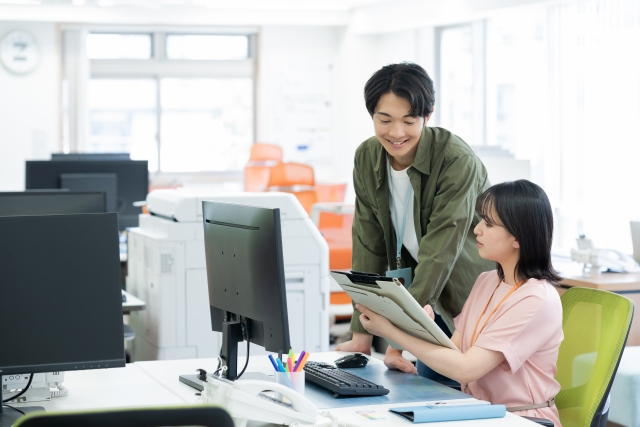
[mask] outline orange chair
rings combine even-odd
[[[352,263],[352,227],[355,205],[346,205],[341,201],[316,203],[313,207],[311,217],[325,239],[329,247],[329,261],[331,270],[350,270]],[[344,327],[335,321],[351,319],[352,307],[350,298],[341,288],[337,287],[330,290],[330,303],[329,307],[330,325],[330,335],[339,336],[345,333]],[[341,184],[342,188],[341,197],[344,201],[344,190],[347,184]]]
[[[291,193],[298,199],[307,213],[310,213],[312,207],[317,201],[317,195],[314,187],[315,181],[313,168],[309,165],[290,162],[292,163],[281,163],[274,166],[270,169],[270,175],[267,187],[268,191],[279,191]]]
[[[251,147],[250,159],[244,169],[244,187],[245,191],[265,191],[268,185],[272,166],[282,163],[282,148],[276,145],[257,143]]]

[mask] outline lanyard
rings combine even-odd
[[[408,190],[405,202],[404,213],[401,228],[399,231],[397,227],[399,224],[395,204],[393,200],[393,193],[391,173],[391,166],[388,162],[389,190],[391,197],[391,203],[393,208],[391,211],[392,216],[396,216],[395,217],[397,244],[397,254],[396,252],[397,269],[400,269],[401,265],[401,251],[406,225],[406,215],[410,198],[412,197],[412,191],[413,191],[410,181],[409,183]]]
[[[478,332],[478,337],[482,331],[489,321],[489,320],[503,302],[516,290],[523,284],[527,281],[523,279],[514,286],[502,299],[491,312],[487,318],[485,322]],[[474,328],[472,336],[470,340],[470,345],[469,347],[470,349],[477,340],[476,331],[482,317],[485,313],[495,293],[501,284],[499,282],[492,294],[479,317]]]

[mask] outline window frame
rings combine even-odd
[[[257,119],[256,115],[257,97],[257,51],[258,31],[257,27],[215,28],[217,27],[198,28],[98,26],[65,25],[59,29],[63,32],[67,30],[84,30],[88,34],[143,34],[151,36],[151,55],[149,59],[86,59],[90,70],[88,79],[155,79],[157,89],[156,110],[156,135],[158,171],[150,172],[154,178],[168,179],[174,181],[186,176],[201,176],[232,177],[236,179],[242,176],[242,170],[187,172],[163,172],[161,168],[161,92],[161,78],[251,78],[253,87],[252,104],[253,124],[252,137],[255,142],[257,133]],[[248,38],[247,58],[239,60],[195,60],[167,59],[166,54],[166,35],[242,35]]]

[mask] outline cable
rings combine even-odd
[[[9,408],[21,413],[24,415],[26,415],[25,412],[24,412],[19,409],[9,405],[3,404],[3,407]]]
[[[28,383],[27,383],[26,387],[24,387],[20,393],[2,401],[2,403],[5,403],[10,401],[16,399],[26,393],[32,383],[34,374],[32,373],[31,372],[29,379]]]
[[[243,338],[245,338],[247,342],[247,350],[245,366],[244,367],[240,373],[235,379],[239,379],[244,373],[248,365],[249,360],[250,346],[250,340],[248,323],[246,326],[244,322],[242,324]]]

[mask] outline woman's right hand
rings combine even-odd
[[[385,355],[384,360],[384,364],[390,369],[398,370],[404,372],[417,374],[417,370],[415,366],[409,361],[402,356],[402,351],[397,350],[390,346],[388,346]]]
[[[423,308],[432,320],[435,320],[435,314],[432,308],[429,304],[428,304],[423,307]]]

